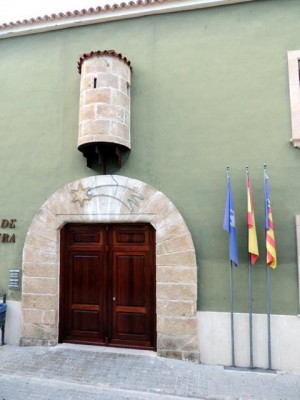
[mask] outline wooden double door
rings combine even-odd
[[[63,342],[147,349],[156,349],[155,270],[155,233],[153,227],[148,224],[67,224],[61,232],[60,307],[59,342]]]

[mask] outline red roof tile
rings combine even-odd
[[[166,0],[137,0],[135,1],[124,2],[117,4],[100,6],[93,8],[78,10],[63,12],[56,14],[47,15],[43,16],[44,17],[39,16],[35,18],[25,19],[21,21],[19,19],[18,21],[0,24],[0,29],[5,29],[10,27],[14,27],[30,25],[52,21],[70,18],[74,18],[79,16],[94,15],[104,13],[110,11],[116,11],[124,9],[128,9],[136,7],[141,7],[163,3],[168,1]]]
[[[81,72],[81,68],[84,61],[85,60],[94,56],[99,56],[106,55],[116,57],[125,62],[130,68],[132,71],[131,63],[129,60],[120,53],[118,53],[113,50],[105,50],[101,51],[99,50],[97,51],[92,51],[88,53],[85,53],[81,55],[79,60],[77,64],[77,67],[80,74]]]

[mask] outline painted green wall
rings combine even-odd
[[[74,180],[98,173],[88,169],[76,146],[77,137],[80,76],[75,68],[80,54],[92,50],[115,49],[130,59],[134,69],[132,84],[132,153],[123,168],[116,173],[145,181],[160,190],[172,200],[184,217],[193,236],[199,269],[198,310],[225,311],[229,309],[228,288],[228,260],[227,237],[222,228],[222,223],[226,189],[226,165],[230,166],[236,209],[240,265],[234,272],[236,304],[236,311],[247,312],[247,253],[245,166],[250,166],[258,234],[262,257],[253,270],[254,312],[265,312],[265,288],[263,202],[263,163],[268,164],[278,252],[279,266],[271,275],[273,313],[296,314],[298,310],[295,217],[300,211],[299,151],[290,145],[291,131],[287,67],[287,51],[300,49],[299,0],[270,0],[178,13],[146,17],[2,40],[0,44],[0,110],[1,175],[0,218],[17,218],[17,244],[0,244],[0,293],[7,289],[9,268],[21,268],[21,255],[25,236],[34,215],[48,197],[62,185]],[[10,299],[19,299],[19,292],[8,291]]]

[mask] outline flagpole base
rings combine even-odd
[[[249,372],[264,373],[276,374],[278,373],[277,370],[260,368],[254,367],[242,367],[230,366],[226,366],[225,365],[224,370],[233,371]]]

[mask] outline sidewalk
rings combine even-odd
[[[18,347],[8,346],[0,347],[0,400],[110,400],[173,400],[186,399],[219,400],[223,399],[230,400],[300,400],[300,376],[288,373],[273,373],[227,370],[220,366],[208,366],[157,357],[154,353],[148,352],[130,351],[89,346],[71,345],[64,344],[53,347]]]

